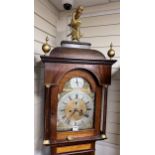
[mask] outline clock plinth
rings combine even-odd
[[[45,102],[44,103],[45,107],[44,114],[44,129],[45,133],[43,139],[51,143],[46,145],[51,146],[51,155],[95,155],[95,142],[99,140],[104,140],[106,136],[106,127],[107,95],[108,87],[111,83],[111,68],[112,64],[116,62],[116,60],[107,60],[103,54],[99,51],[87,48],[79,48],[81,44],[84,46],[91,46],[87,43],[68,42],[64,41],[66,42],[62,42],[62,47],[57,47],[51,51],[50,56],[41,56],[42,61],[45,65],[44,66]],[[104,94],[104,101],[102,98],[102,94]],[[68,47],[63,46],[65,43]],[[76,47],[70,46],[74,44]]]

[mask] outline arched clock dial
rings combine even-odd
[[[92,94],[91,98],[87,93],[80,91],[72,91],[68,93],[67,93],[61,98],[60,99],[58,103],[58,116],[57,129],[58,131],[71,130],[77,130],[93,128],[94,109],[94,98]]]

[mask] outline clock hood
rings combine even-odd
[[[105,56],[100,52],[96,50],[89,49],[75,48],[61,47],[57,47],[53,49],[50,54],[50,57],[59,58],[76,59],[89,60],[87,59],[92,60],[105,60]]]

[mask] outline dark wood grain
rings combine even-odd
[[[50,126],[51,130],[50,139],[51,143],[52,141],[56,141],[57,126],[57,107],[58,97],[58,93],[59,87],[58,86],[54,86],[51,88],[50,101],[50,108],[51,114],[49,120],[50,118]]]
[[[108,88],[107,84],[104,88],[104,101],[103,106],[104,104],[103,113],[103,117],[102,115],[103,119],[103,124],[101,133],[104,134],[106,134],[106,123],[107,109],[107,102],[108,92]]]
[[[49,140],[50,136],[50,124],[49,120],[50,114],[50,98],[49,100],[50,94],[50,87],[47,88],[45,85],[45,95],[44,102],[45,100],[44,109],[44,140]]]
[[[115,60],[106,60],[102,59],[104,60],[98,59],[100,60],[86,59],[81,59],[73,58],[75,59],[71,58],[65,58],[65,60],[64,62],[64,58],[54,57],[41,56],[42,60],[42,62],[46,63],[44,62],[58,63],[69,64],[67,63],[72,64],[88,64],[101,65],[99,64],[106,65],[112,65],[117,61]]]
[[[45,117],[44,122],[45,122],[44,129],[45,134],[44,138],[51,140],[49,145],[51,148],[51,155],[57,155],[56,150],[57,147],[69,146],[82,144],[93,143],[94,147],[91,149],[83,151],[79,151],[62,153],[58,155],[94,155],[95,146],[95,142],[99,140],[104,140],[101,137],[101,133],[106,134],[106,124],[107,102],[107,97],[108,93],[107,86],[111,84],[111,69],[112,65],[117,61],[115,60],[107,60],[104,55],[100,52],[95,50],[87,49],[80,49],[59,47],[52,50],[49,56],[41,56],[41,59],[44,64],[44,81],[45,85],[50,83],[51,87],[45,89],[45,109],[44,113]],[[57,132],[57,116],[58,98],[58,94],[62,92],[65,83],[71,78],[77,76],[84,78],[90,84],[92,91],[96,94],[95,101],[95,110],[94,125],[93,129],[88,129],[83,131],[73,132]],[[104,87],[104,106],[103,115],[101,116],[102,89]],[[66,135],[74,135],[74,139],[70,141],[66,140]],[[101,126],[101,117],[103,118],[103,124],[102,129],[100,132]]]
[[[104,86],[106,84],[111,84],[111,65],[97,65],[79,64],[71,64],[53,63],[45,63],[45,83],[52,83],[54,85],[59,85],[60,81],[65,75],[66,74],[73,70],[82,70],[86,72],[88,72],[96,78],[99,85]]]
[[[58,140],[51,142],[52,143],[48,145],[50,146],[55,147],[61,146],[65,146],[79,144],[84,144],[92,142],[101,141],[99,140],[103,140],[106,138],[102,138],[99,134],[98,136],[88,137],[82,138],[78,138],[71,141],[65,140]]]
[[[59,47],[54,48],[51,52],[49,57],[48,55],[48,58],[60,58],[60,59],[62,58],[68,60],[66,59],[71,59],[86,60],[104,60],[105,58],[105,56],[100,52],[96,50],[85,49],[73,48]]]

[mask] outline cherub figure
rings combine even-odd
[[[81,24],[80,17],[84,9],[84,7],[83,6],[79,6],[76,10],[74,13],[73,11],[71,23],[67,26],[70,26],[71,28],[71,33],[68,35],[66,36],[70,36],[71,34],[72,40],[76,40],[79,41],[79,40],[82,36],[82,34],[80,32],[80,26]]]

